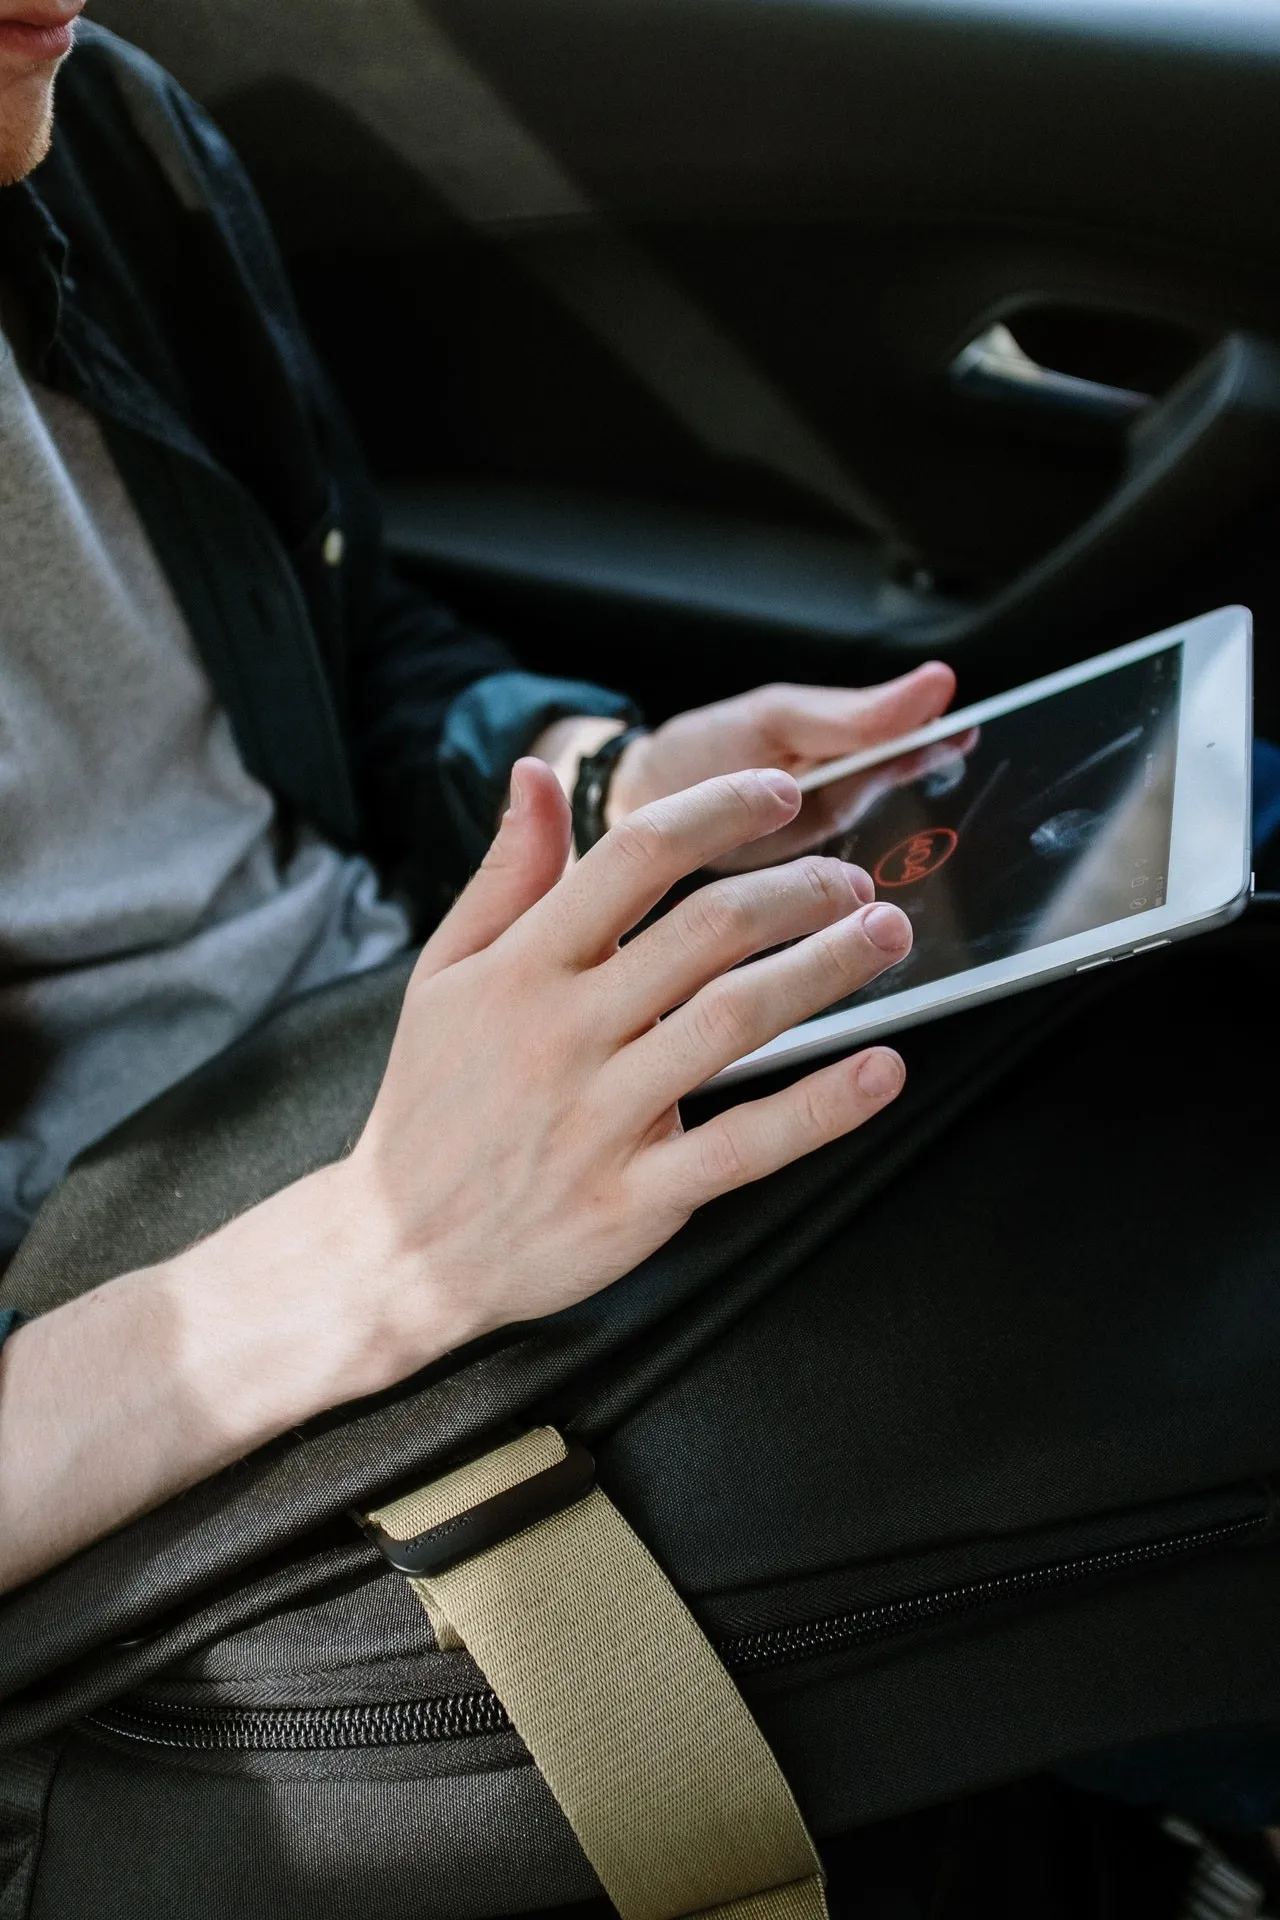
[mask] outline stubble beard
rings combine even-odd
[[[54,79],[52,75],[27,75],[0,88],[0,188],[15,185],[29,174],[47,155],[52,140]]]

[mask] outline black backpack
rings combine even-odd
[[[1280,1057],[1276,913],[1259,905],[1238,926],[1114,978],[1029,994],[907,1036],[908,1091],[882,1121],[756,1189],[715,1204],[625,1282],[553,1321],[505,1330],[373,1400],[314,1421],[0,1602],[0,1917],[90,1920],[449,1920],[550,1911],[610,1895],[626,1916],[704,1909],[747,1920],[821,1912],[785,1775],[809,1829],[824,1837],[1102,1751],[1195,1729],[1280,1722],[1280,1568],[1271,1477],[1280,1471],[1280,1236],[1275,1219],[1277,1117],[1264,1062]],[[373,1101],[407,973],[400,963],[301,1001],[87,1154],[49,1201],[0,1288],[0,1303],[39,1312],[113,1274],[159,1257],[343,1150]],[[488,1557],[528,1592],[464,1590],[469,1632],[453,1632],[451,1587]],[[1140,1101],[1100,1092],[1102,1064],[1120,1061]],[[618,1530],[606,1553],[581,1528],[606,1507]],[[552,1571],[527,1557],[554,1537]]]

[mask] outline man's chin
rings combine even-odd
[[[37,82],[18,83],[0,91],[0,188],[15,185],[29,174],[46,157],[51,144],[53,124],[53,83],[42,75]]]

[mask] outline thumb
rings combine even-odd
[[[795,757],[816,762],[880,744],[936,719],[945,711],[955,693],[956,677],[947,665],[932,660],[893,680],[863,689],[791,686],[769,691],[769,706],[765,715],[769,744],[786,756],[776,764],[790,764]]]
[[[486,948],[550,890],[563,873],[571,850],[571,820],[568,802],[550,765],[531,756],[517,762],[512,775],[511,802],[481,867],[424,948],[414,977],[432,976],[452,964]]]
[[[868,745],[909,732],[941,716],[950,704],[956,690],[956,678],[953,670],[942,662],[930,661],[893,680],[863,690],[864,706],[859,720]]]

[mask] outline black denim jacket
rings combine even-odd
[[[60,74],[54,149],[27,182],[0,192],[0,275],[17,304],[31,373],[94,412],[229,715],[245,762],[282,803],[344,847],[360,845],[413,896],[424,922],[434,917],[474,864],[493,827],[510,765],[550,720],[572,712],[630,716],[628,702],[599,688],[520,673],[500,643],[472,630],[397,576],[384,555],[376,500],[352,435],[307,343],[266,219],[233,152],[205,114],[153,61],[103,29],[82,22],[78,47]]]

